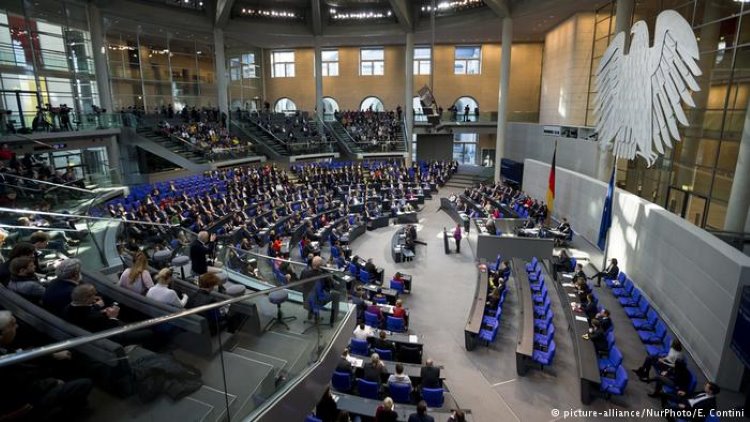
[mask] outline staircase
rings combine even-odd
[[[485,167],[468,165],[460,165],[457,171],[445,185],[445,188],[455,191],[459,191],[463,192],[466,188],[470,188],[479,183],[493,179],[493,169]]]
[[[245,120],[240,121],[232,121],[231,127],[231,131],[250,138],[252,142],[257,148],[271,159],[281,161],[289,161],[290,154],[284,144],[276,137],[253,122]]]
[[[331,130],[329,132],[333,137],[343,151],[345,151],[350,159],[357,159],[356,155],[363,153],[363,151],[339,121],[331,121],[326,123],[327,127]]]
[[[128,127],[123,127],[122,132],[123,144],[136,147],[153,154],[172,163],[177,167],[185,169],[192,172],[202,172],[208,170],[210,167],[207,161],[198,157],[193,153],[185,150],[181,147],[174,145],[174,141],[155,133],[149,128],[139,128],[138,130]]]
[[[140,136],[150,140],[175,153],[197,164],[205,164],[209,161],[201,154],[196,152],[188,145],[184,142],[156,133],[152,128],[140,128],[136,130]]]

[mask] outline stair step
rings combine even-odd
[[[206,404],[212,407],[212,410],[205,420],[210,421],[226,421],[227,405],[228,400],[230,409],[237,399],[237,395],[227,394],[223,391],[204,385],[200,389],[193,393],[187,397]],[[229,397],[225,397],[226,394]]]
[[[258,361],[270,364],[277,370],[275,372],[277,376],[280,371],[285,368],[288,363],[287,360],[283,359],[270,355],[247,349],[240,347],[235,347],[232,352],[245,357]]]

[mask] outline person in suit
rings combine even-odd
[[[602,277],[607,278],[613,280],[617,280],[620,271],[618,266],[618,262],[616,258],[612,258],[609,266],[605,270],[598,273],[589,278],[592,279],[597,278],[597,282],[596,286],[601,288],[601,283]]]
[[[375,422],[396,422],[398,419],[398,413],[393,410],[394,406],[394,402],[390,397],[386,397],[383,402],[376,410],[375,418]]]
[[[81,280],[81,261],[75,258],[71,258],[60,262],[56,269],[56,279],[48,285],[42,298],[42,304],[45,309],[56,315],[61,316],[65,307],[71,303],[71,295],[75,287],[79,285]]]
[[[429,357],[420,371],[421,385],[422,388],[442,388],[442,383],[440,377],[440,368],[435,366],[434,365],[434,361]]]
[[[457,224],[455,230],[454,228],[453,237],[455,239],[456,247],[456,253],[460,253],[460,244],[462,236],[461,228],[460,224]]]
[[[351,364],[348,359],[349,355],[349,350],[347,346],[342,352],[341,356],[337,364],[336,371],[341,372],[351,373],[353,369]]]
[[[575,272],[573,276],[573,279],[582,278],[586,281],[587,277],[583,270],[583,266],[580,262],[576,264]]]
[[[720,387],[712,382],[707,382],[702,392],[690,394],[683,391],[679,391],[674,395],[667,395],[664,408],[679,411],[699,411],[702,416],[695,416],[692,421],[704,421],[711,410],[716,408],[716,397],[720,392]],[[668,417],[668,421],[674,421],[674,417]]]
[[[371,361],[363,365],[363,378],[368,381],[372,382],[376,382],[380,385],[382,381],[382,377],[388,373],[385,366],[376,352],[371,355]]]
[[[417,406],[416,413],[409,414],[408,422],[434,422],[434,418],[427,414],[427,405],[425,401],[421,400]]]
[[[190,245],[189,254],[191,261],[191,270],[197,275],[202,275],[210,271],[213,272],[219,272],[218,268],[209,265],[208,256],[213,253],[214,243],[216,239],[216,235],[214,234],[209,235],[207,231],[200,231],[197,237]]]
[[[600,325],[605,332],[606,333],[614,326],[610,317],[610,313],[607,309],[603,309],[602,311],[596,314],[595,318],[599,321]]]
[[[373,347],[378,349],[385,350],[391,350],[395,355],[395,346],[393,342],[387,339],[387,334],[385,330],[380,330],[378,336],[373,343]]]
[[[691,380],[691,375],[686,362],[681,359],[676,362],[673,368],[669,368],[660,372],[656,377],[647,380],[648,383],[655,382],[654,392],[647,394],[651,397],[661,397],[665,400],[662,396],[663,388],[666,385],[672,387],[677,391],[687,391]]]
[[[586,298],[586,302],[583,304],[582,309],[584,313],[589,320],[593,320],[596,316],[598,312],[598,308],[595,300],[593,294],[589,293]]]
[[[674,366],[676,361],[679,360],[684,359],[683,348],[680,341],[676,338],[673,338],[670,348],[667,354],[662,356],[651,356],[647,357],[641,367],[632,370],[638,376],[641,381],[647,381],[652,367],[658,372]]]
[[[595,319],[590,322],[592,326],[589,330],[588,339],[592,341],[594,345],[596,351],[599,356],[608,355],[609,347],[606,337],[606,332],[602,329],[600,324],[598,320]]]

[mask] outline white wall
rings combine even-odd
[[[618,258],[620,266],[643,292],[660,315],[681,340],[708,378],[727,388],[738,390],[742,375],[742,365],[729,347],[742,285],[750,285],[750,258],[703,230],[656,205],[617,188],[614,203],[613,221],[608,240],[608,256]],[[605,183],[558,166],[556,173],[555,215],[568,217],[575,232],[595,244],[597,240],[603,204],[607,187]],[[526,159],[524,169],[523,188],[533,197],[542,198],[546,195],[549,165],[535,160]]]
[[[543,125],[531,123],[509,123],[506,130],[506,140],[504,157],[516,161],[521,162],[529,158],[550,164],[556,140],[558,145],[557,156],[557,166],[568,168],[595,177],[598,164],[598,143],[581,139],[574,139],[543,135]]]

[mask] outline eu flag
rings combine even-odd
[[[604,205],[602,215],[598,240],[597,246],[602,250],[604,250],[606,245],[607,235],[611,225],[612,219],[613,200],[614,194],[614,187],[615,169],[616,165],[613,165],[612,171],[608,187]]]

